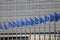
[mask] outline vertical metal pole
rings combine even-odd
[[[0,40],[1,40],[1,29],[0,31]]]
[[[16,9],[16,3],[15,5],[15,18],[17,21],[17,17],[16,14],[17,16]],[[17,37],[18,37],[17,33],[17,29],[18,29],[16,25],[16,40],[18,40]],[[15,0],[15,4],[16,2],[16,0]]]
[[[51,27],[50,27],[50,18],[49,18],[49,40],[51,40]],[[48,10],[49,10],[49,12],[48,13],[50,13],[50,1],[49,1],[49,9]],[[50,17],[50,16],[49,17]]]
[[[45,37],[46,37],[45,30],[46,25],[45,20],[44,18],[44,40],[46,40]],[[44,16],[45,16],[45,15],[44,14]]]
[[[22,40],[22,28],[20,26],[20,31],[21,29],[20,34],[20,40]]]
[[[20,27],[20,31],[21,29],[20,34],[20,40],[22,40],[22,27]],[[22,10],[20,10],[21,12],[22,15]],[[21,2],[21,4],[22,4],[22,3]]]
[[[56,40],[56,24],[55,17],[54,18],[54,36],[55,40]],[[53,15],[55,16],[55,14]]]
[[[0,40],[1,40],[1,29],[0,31]],[[1,12],[2,12],[2,11],[1,10]],[[1,23],[2,23],[2,22],[1,21]]]
[[[35,25],[34,28],[34,40],[36,40],[36,36]],[[34,23],[35,23],[35,22],[34,21]]]
[[[25,40],[26,40],[26,25],[25,27]],[[26,18],[25,19],[26,21]]]
[[[41,40],[40,37],[40,23],[39,26],[39,40]],[[40,14],[39,16],[39,21],[40,19]]]
[[[8,34],[8,40],[9,40],[9,26],[7,30]]]
[[[40,23],[39,26],[39,40],[41,40],[40,35],[41,37],[40,32]],[[40,20],[40,15],[39,16],[39,22]],[[39,0],[39,4],[40,2],[40,0]],[[40,9],[40,4],[39,7]],[[38,12],[40,13],[40,11]]]
[[[3,40],[5,40],[5,31],[3,29]]]
[[[21,40],[21,26],[20,28],[20,40]]]
[[[26,26],[25,28],[25,40],[26,40]]]
[[[29,33],[30,31],[30,40],[31,40],[31,27],[28,28],[30,28]]]
[[[3,29],[3,37],[4,35],[3,40],[5,40],[5,31]],[[4,2],[4,11],[5,11],[5,0]],[[5,12],[4,12],[4,16],[5,16]],[[4,21],[3,24],[4,26]],[[4,18],[5,21],[5,17]],[[4,28],[4,27],[3,26],[3,28]]]
[[[9,40],[9,27],[7,27],[8,29],[7,28],[8,34],[8,40]],[[9,13],[9,12],[8,11],[8,13]]]
[[[34,28],[34,40],[36,40],[36,38],[35,27]]]
[[[51,32],[50,21],[50,17],[49,19],[49,40],[51,40]]]
[[[56,23],[55,19],[56,19],[54,16],[54,36],[55,40],[56,40]],[[54,2],[56,3],[58,2]],[[58,4],[54,4],[56,5]],[[53,15],[55,16],[55,14]],[[55,10],[56,12],[56,9]]]
[[[25,40],[27,39],[26,36],[26,26],[25,29]],[[26,0],[26,4],[27,4],[27,0]],[[25,7],[27,8],[27,6]],[[26,9],[26,10],[27,10],[28,9]]]
[[[17,40],[17,26],[16,28],[16,40]]]
[[[13,25],[12,27],[12,40],[13,40]]]

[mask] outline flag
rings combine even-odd
[[[54,21],[55,20],[55,16],[50,14],[50,22]]]
[[[21,26],[24,26],[25,24],[25,23],[21,18]]]
[[[44,23],[44,18],[43,20],[40,16],[40,24],[43,23]]]
[[[55,14],[55,21],[58,21],[59,20],[59,16],[56,12]]]
[[[47,22],[49,21],[49,17],[47,16],[44,17],[46,23]]]
[[[16,21],[17,27],[20,27],[21,25],[20,21]]]
[[[0,24],[0,29],[3,29],[2,24]]]
[[[30,23],[26,18],[25,20],[25,24],[26,26],[30,25]]]
[[[30,25],[34,26],[32,25],[34,25],[34,21],[31,17],[30,20]]]
[[[60,20],[60,14],[55,13],[55,21],[56,21]]]
[[[16,24],[16,22],[12,21],[12,26],[14,27],[18,26]]]
[[[60,14],[58,14],[58,18],[60,21]]]
[[[8,27],[12,27],[12,23],[10,22],[8,22]]]
[[[37,24],[39,23],[39,19],[35,17],[34,16],[35,19],[34,21],[36,25]]]
[[[7,26],[5,22],[4,23],[4,29],[7,29]]]

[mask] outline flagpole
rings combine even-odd
[[[13,40],[13,24],[12,26],[12,40]]]
[[[22,28],[20,27],[20,40],[22,40]],[[21,25],[20,25],[21,26]]]
[[[31,26],[30,28],[30,40],[31,40]]]
[[[3,40],[5,40],[5,31],[4,30],[6,29],[3,29],[3,37],[4,35]],[[4,27],[3,26],[3,28],[4,28]]]
[[[26,25],[25,27],[25,40],[26,40]],[[26,0],[26,4],[27,4],[27,0]],[[27,6],[26,7],[27,9]]]
[[[17,40],[18,35],[17,34],[17,28],[18,30],[17,25],[16,23],[16,40]]]
[[[29,33],[30,31],[30,40],[31,40],[31,27],[29,27],[30,29]]]
[[[51,27],[50,27],[50,18],[49,18],[49,40],[51,40]],[[49,3],[49,9],[48,9],[49,10],[48,13],[50,13],[50,1],[48,2]],[[50,16],[49,16],[50,17]]]
[[[39,40],[41,40],[40,35],[40,23],[39,26]],[[40,18],[40,14],[39,17]],[[40,20],[41,19],[39,19],[39,20]]]
[[[1,29],[0,31],[0,40],[1,40]]]
[[[16,27],[16,40],[17,40],[17,25]]]
[[[41,34],[40,29],[40,22],[39,24],[39,40],[41,40],[41,39],[40,35],[41,36],[40,32]],[[40,20],[40,15],[39,16],[39,22]],[[39,4],[40,2],[40,0],[39,0]],[[40,9],[40,4],[39,7]],[[40,11],[38,12],[40,13]]]
[[[7,27],[8,36],[8,40],[9,40],[9,27]]]
[[[26,26],[25,28],[25,40],[26,40]]]
[[[29,28],[30,30],[29,29],[30,34],[30,40],[31,40],[31,24]],[[31,22],[30,21],[30,23],[31,23]]]
[[[0,40],[1,40],[1,30],[0,32]]]
[[[45,20],[44,18],[44,40],[45,40],[46,34],[45,35],[46,29],[45,31],[46,27],[45,29],[46,25]],[[45,15],[44,14],[44,16],[45,16]]]
[[[50,21],[50,17],[49,19],[49,40],[51,40],[51,32]]]
[[[3,27],[3,35],[4,35],[3,40],[5,40],[5,31],[4,31],[4,27]],[[4,6],[5,6],[5,1],[4,1]],[[5,12],[4,12],[4,16],[5,16]],[[5,20],[5,17],[4,17],[4,20]],[[4,8],[5,9],[5,7]],[[4,10],[4,11],[6,11]]]
[[[21,29],[20,34],[20,40],[22,40],[22,27],[20,27],[20,31]],[[21,20],[20,19],[20,21],[21,21]],[[20,26],[21,26],[21,25],[20,24]]]
[[[26,40],[26,25],[25,27],[25,40]]]
[[[35,28],[36,30],[35,25],[35,21],[34,23],[34,40],[36,40],[36,33]]]
[[[18,35],[17,34],[17,28],[18,30],[17,25],[16,23],[16,40],[17,40]],[[17,16],[16,11],[16,7],[15,8],[15,18],[17,21],[17,17],[16,14]],[[16,2],[16,0],[15,0],[15,4]],[[14,5],[16,6],[16,4]]]
[[[1,29],[0,31],[0,40],[1,40]]]
[[[20,27],[21,32],[20,33],[20,40],[22,40],[22,27]]]
[[[55,13],[54,16],[54,34],[55,40],[56,40],[56,24],[55,17]]]

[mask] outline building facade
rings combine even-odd
[[[18,26],[13,27],[9,27],[8,24],[8,22],[12,22],[15,21],[13,22],[20,21],[23,19],[25,22],[25,18],[26,19],[30,20],[30,18],[34,19],[34,17],[40,18],[41,17],[44,19],[45,16],[50,16],[50,14],[54,15],[55,13],[56,12],[60,14],[60,0],[0,0],[0,24],[2,24],[3,29],[0,29],[0,40],[60,40],[59,38],[60,38],[59,34],[60,35],[59,31],[60,33],[60,20],[58,20],[58,22],[53,21],[53,22],[48,21],[48,22],[35,25],[35,23],[32,27],[32,25],[25,26],[21,27],[23,26],[17,27]],[[7,27],[7,29],[4,28],[4,23],[6,23]]]

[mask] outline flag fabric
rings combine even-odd
[[[3,28],[1,23],[0,26],[1,31]]]
[[[34,16],[35,19],[34,21],[36,25],[37,24],[39,23],[39,19],[35,17]]]
[[[20,21],[16,21],[17,27],[20,27],[21,25]]]
[[[26,24],[25,23],[21,18],[21,25],[22,27]]]
[[[5,22],[4,23],[4,29],[7,29],[7,26]]]
[[[60,14],[56,13],[55,14],[55,21],[56,21],[60,20]]]
[[[30,23],[26,18],[25,20],[25,24],[26,26],[30,25]]]
[[[8,27],[12,27],[12,23],[10,22],[8,22]]]
[[[30,25],[34,26],[34,21],[31,17],[30,20]]]
[[[60,14],[58,14],[58,20],[60,20]]]
[[[16,27],[16,25],[17,27],[16,22],[12,21],[12,27]]]
[[[50,14],[50,22],[53,22],[55,18],[55,16]]]
[[[55,21],[58,21],[59,20],[59,16],[56,12],[55,14]]]
[[[46,23],[47,22],[49,21],[49,17],[47,16],[44,17]]]
[[[44,18],[43,20],[40,16],[40,24],[43,23],[44,23]]]

